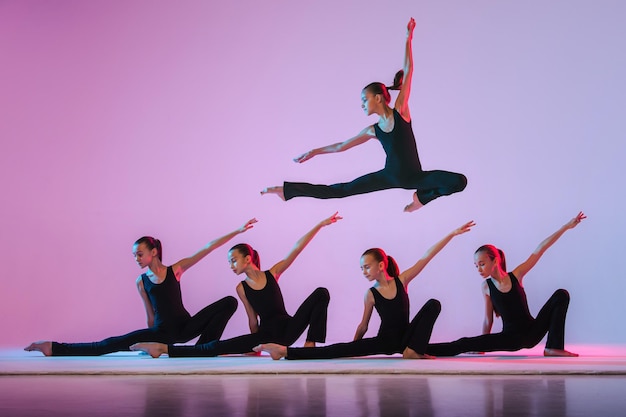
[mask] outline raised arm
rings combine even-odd
[[[296,243],[287,256],[276,264],[269,270],[275,278],[277,281],[280,276],[293,262],[302,251],[310,242],[319,231],[323,227],[334,223],[343,218],[339,216],[337,211],[336,213],[318,223],[317,225],[301,238]]]
[[[331,145],[311,150],[295,158],[294,157],[294,162],[301,163],[306,161],[318,155],[330,153],[342,152],[356,146],[364,143],[375,136],[374,126],[368,126],[355,136],[343,142],[339,142]]]
[[[147,319],[147,327],[151,328],[154,324],[154,318],[155,316],[153,307],[151,302],[145,290],[141,276],[139,276],[136,281],[137,288],[145,307]]]
[[[517,267],[512,271],[520,283],[525,275],[533,268],[548,248],[550,248],[566,231],[575,227],[583,220],[587,218],[582,211],[565,224],[554,233],[542,241],[528,259]]]
[[[441,240],[427,250],[423,256],[416,263],[416,264],[400,274],[399,278],[403,283],[406,288],[411,280],[415,278],[432,259],[456,236],[468,232],[475,225],[474,221],[470,221],[452,231]]]
[[[403,69],[403,76],[402,85],[399,93],[396,99],[394,107],[406,121],[411,119],[408,104],[411,88],[413,69],[412,40],[413,35],[413,31],[415,27],[415,20],[411,18],[407,26],[407,35],[405,47],[405,55]]]
[[[375,302],[373,295],[368,288],[364,301],[364,310],[362,320],[358,326],[353,340],[359,340],[363,338],[368,329],[369,322],[372,314]]]
[[[253,227],[257,220],[254,218],[247,221],[244,225],[233,231],[221,237],[210,242],[202,249],[190,257],[182,259],[173,265],[173,271],[179,281],[181,276],[186,270],[187,270],[205,257],[214,250],[223,245],[239,234],[243,233]]]

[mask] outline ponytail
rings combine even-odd
[[[386,270],[388,274],[392,277],[398,277],[400,273],[399,268],[394,258],[388,255],[387,256],[387,265]]]
[[[138,245],[143,243],[149,250],[157,249],[157,256],[160,261],[162,261],[162,245],[159,239],[154,238],[150,236],[144,236],[142,237],[136,241],[134,245]]]
[[[404,77],[404,70],[400,70],[395,74],[393,83],[391,86],[387,86],[385,87],[389,90],[400,90],[402,86]]]

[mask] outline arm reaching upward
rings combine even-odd
[[[239,234],[243,233],[253,227],[257,220],[254,218],[247,221],[243,226],[221,237],[210,242],[202,249],[190,257],[182,259],[173,265],[173,270],[178,280],[180,280],[180,278],[183,273],[201,260],[214,250],[223,245]]]
[[[334,144],[319,148],[314,149],[294,158],[294,162],[302,163],[318,155],[330,153],[342,152],[356,146],[364,143],[375,136],[375,132],[373,126],[368,126],[355,136],[343,142],[339,142]]]
[[[411,120],[408,103],[411,89],[413,70],[412,39],[413,35],[413,31],[416,25],[415,20],[411,18],[407,26],[407,35],[405,47],[405,56],[403,68],[403,78],[401,87],[394,106],[395,108],[405,120]]]
[[[456,236],[470,231],[475,225],[475,221],[470,221],[452,231],[441,240],[427,250],[423,256],[416,263],[416,264],[400,274],[399,278],[403,283],[406,288],[411,280],[415,278],[432,259]]]
[[[336,213],[318,223],[317,225],[301,238],[296,243],[287,256],[272,267],[270,271],[277,281],[280,276],[293,262],[302,251],[310,242],[319,231],[323,227],[334,223],[343,218],[339,216],[337,211]]]
[[[528,259],[517,267],[512,271],[521,284],[523,278],[536,264],[548,248],[552,246],[567,230],[575,228],[582,220],[586,219],[585,214],[581,211],[573,218],[565,224],[554,233],[542,241]]]

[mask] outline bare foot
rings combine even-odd
[[[316,347],[316,342],[312,341],[305,341],[304,346],[305,347]]]
[[[137,343],[130,346],[130,351],[139,351],[144,352],[148,354],[154,358],[157,358],[163,354],[168,354],[168,345],[162,343],[152,342],[143,342],[141,343]]]
[[[284,193],[283,191],[283,187],[281,186],[276,186],[272,187],[268,187],[261,191],[261,195],[270,194],[275,194],[284,201],[285,201]]]
[[[261,354],[260,350],[259,352],[251,351],[253,352],[248,352],[243,354],[243,356],[260,356]]]
[[[406,348],[405,348],[402,354],[403,355],[403,359],[435,359],[435,356],[433,356],[426,354],[420,354],[416,352],[412,349],[408,347]]]
[[[261,344],[252,349],[256,352],[259,352],[263,351],[269,353],[273,360],[278,360],[286,357],[287,353],[287,347],[273,343],[269,343],[267,344]]]
[[[563,349],[557,349],[545,348],[544,351],[544,356],[559,357],[577,357],[580,355]]]
[[[38,351],[44,354],[44,356],[51,356],[52,354],[52,342],[50,341],[37,341],[39,342],[34,342],[29,345],[29,346],[23,349],[26,351]]]
[[[417,196],[417,192],[413,193],[412,198],[413,201],[404,208],[404,212],[412,212],[417,210],[423,207],[424,205],[419,200]]]

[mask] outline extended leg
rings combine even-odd
[[[309,197],[321,199],[341,198],[349,196],[367,193],[392,188],[398,188],[393,181],[384,170],[364,175],[348,183],[339,183],[331,185],[316,185],[308,183],[285,182],[283,189],[285,201],[295,197]]]

